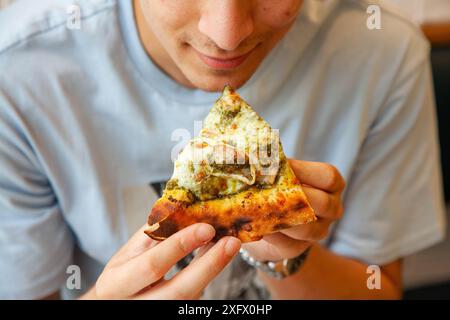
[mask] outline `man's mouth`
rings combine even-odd
[[[194,50],[201,60],[209,67],[213,69],[220,70],[227,70],[234,69],[238,67],[244,63],[250,55],[255,49],[255,48],[245,54],[237,56],[231,57],[215,57],[204,54],[200,52],[194,48]]]

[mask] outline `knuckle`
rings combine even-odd
[[[327,171],[326,188],[329,189],[333,189],[337,186],[338,186],[341,179],[340,176],[340,174],[337,168],[334,166],[330,164],[327,164]]]
[[[333,208],[333,202],[331,196],[327,195],[329,194],[325,194],[323,195],[322,206],[322,213],[325,213],[323,214],[328,215]]]
[[[177,248],[180,252],[184,253],[188,253],[190,252],[191,244],[192,241],[189,240],[188,236],[184,235],[186,236],[179,236],[176,242]]]
[[[145,271],[144,275],[146,273],[150,276],[148,277],[154,281],[155,281],[162,278],[164,276],[164,272],[160,265],[154,261],[156,260],[151,257],[153,256],[149,256],[145,265]]]

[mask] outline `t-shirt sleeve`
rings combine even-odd
[[[347,185],[344,200],[345,214],[335,227],[329,246],[332,251],[342,255],[352,257],[367,263],[382,265],[424,249],[442,240],[445,235],[445,216],[440,167],[434,97],[428,50],[421,59],[406,57],[401,70],[376,119],[369,130]],[[410,61],[419,61],[412,65]]]
[[[44,297],[59,290],[66,277],[66,268],[71,263],[73,246],[71,234],[63,219],[57,200],[50,183],[45,174],[45,170],[39,163],[39,157],[34,151],[32,146],[27,139],[26,123],[22,121],[23,116],[8,105],[8,96],[0,91],[0,298],[7,299],[35,299]]]

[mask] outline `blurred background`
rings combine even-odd
[[[435,92],[441,148],[442,167],[445,198],[447,204],[448,228],[450,232],[450,0],[383,0],[389,5],[420,26],[432,45],[431,57],[435,87]],[[405,259],[404,267],[405,299],[450,299],[450,239],[448,235],[445,241],[433,247]],[[0,0],[0,10],[13,2],[18,0]]]
[[[450,233],[450,0],[385,0],[385,2],[395,7],[420,26],[432,45],[431,57],[435,87],[436,104],[439,123],[439,133],[440,137],[442,166],[445,197],[447,205],[447,214],[448,222],[447,233]],[[405,299],[440,298],[450,299],[450,238],[448,234],[446,240],[440,244],[436,246],[405,259],[405,282],[406,288]]]

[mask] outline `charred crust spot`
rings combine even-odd
[[[252,219],[243,217],[244,218],[237,218],[233,223],[231,229],[233,230],[233,234],[237,234],[236,235],[242,230],[249,231],[251,231],[252,227],[250,224],[252,221]]]
[[[180,229],[178,224],[170,220],[165,220],[162,222],[160,222],[160,226],[157,230],[152,233],[152,237],[159,238],[166,238],[177,232]]]
[[[163,219],[164,219],[164,212],[160,209],[156,208],[154,209],[153,209],[151,213],[148,217],[148,225],[152,225],[159,222]]]
[[[230,235],[230,232],[228,228],[218,225],[220,226],[215,226],[216,233],[214,239],[212,240],[217,241],[219,240],[219,239],[224,237]]]
[[[193,203],[194,202],[188,201],[184,201],[173,198],[170,194],[167,199],[171,202],[183,207],[186,208],[192,205]]]
[[[281,219],[285,217],[286,216],[286,212],[284,211],[273,211],[268,214],[268,218],[273,219]]]
[[[211,224],[213,226],[218,225],[218,217],[210,214],[207,214],[203,216],[202,221],[206,223]]]

